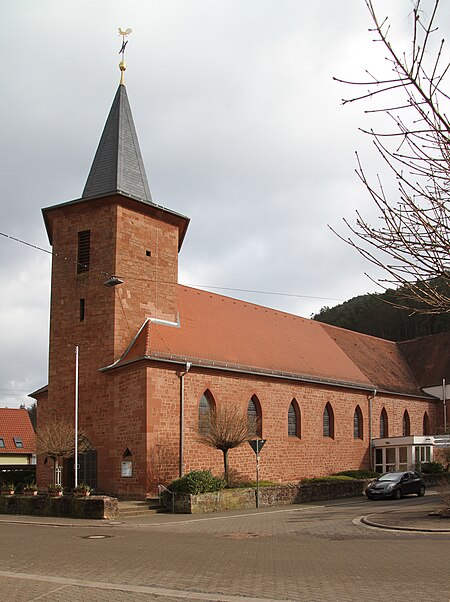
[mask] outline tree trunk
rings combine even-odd
[[[227,485],[229,484],[228,465],[228,449],[226,450],[221,450],[223,451],[224,469],[224,477],[227,483]]]

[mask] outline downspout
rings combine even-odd
[[[442,383],[442,389],[443,409],[444,429],[444,433],[447,433],[447,420],[446,399],[446,380],[447,379],[443,378]]]
[[[373,394],[368,396],[368,400],[369,422],[369,455],[370,453],[369,466],[372,471],[373,469],[373,450],[372,441],[373,437],[372,426],[372,400],[376,397],[377,393],[377,389],[374,387]]]
[[[192,365],[191,363],[187,362],[184,372],[178,373],[180,380],[180,431],[179,454],[179,477],[182,477],[184,473],[184,378],[189,371]]]

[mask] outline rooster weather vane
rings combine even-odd
[[[119,26],[118,30],[121,37],[122,35],[122,44],[121,48],[119,52],[122,56],[122,59],[119,65],[119,68],[121,72],[121,77],[120,84],[123,85],[124,83],[124,73],[126,69],[126,64],[124,59],[125,51],[126,47],[128,43],[128,39],[127,41],[125,37],[132,33],[132,29],[130,27],[123,31]]]

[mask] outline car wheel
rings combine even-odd
[[[424,496],[425,492],[425,486],[422,485],[417,493],[418,496],[420,497]]]
[[[393,495],[393,497],[396,501],[397,500],[401,499],[402,495],[402,493],[401,489],[396,489]]]

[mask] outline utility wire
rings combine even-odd
[[[319,296],[305,295],[293,293],[289,293],[236,288],[198,284],[185,285],[188,286],[207,289],[221,290],[233,292],[239,292],[257,294],[262,294],[276,296],[300,298],[319,300],[344,302],[346,300],[339,298],[334,298]],[[76,260],[70,257],[59,254],[55,252],[38,246],[28,242],[1,232],[0,235],[16,242],[46,253],[56,257],[61,257],[78,265],[82,265]],[[89,268],[98,272],[105,276],[110,277],[113,275],[97,267],[90,265]],[[164,283],[170,283],[170,281],[155,279],[150,279],[134,279],[141,281]]]
[[[18,389],[0,388],[0,395],[2,391],[3,392],[15,392],[19,393],[20,392],[24,393],[28,393],[28,391]]]
[[[282,296],[303,298],[323,300],[340,301],[344,301],[343,299],[324,297],[305,295],[298,294],[292,293],[286,293],[269,291],[265,291],[248,289],[232,288],[226,287],[205,285],[199,284],[192,284],[188,286],[199,288],[203,288],[223,290],[238,292],[256,293],[260,294],[275,295]]]

